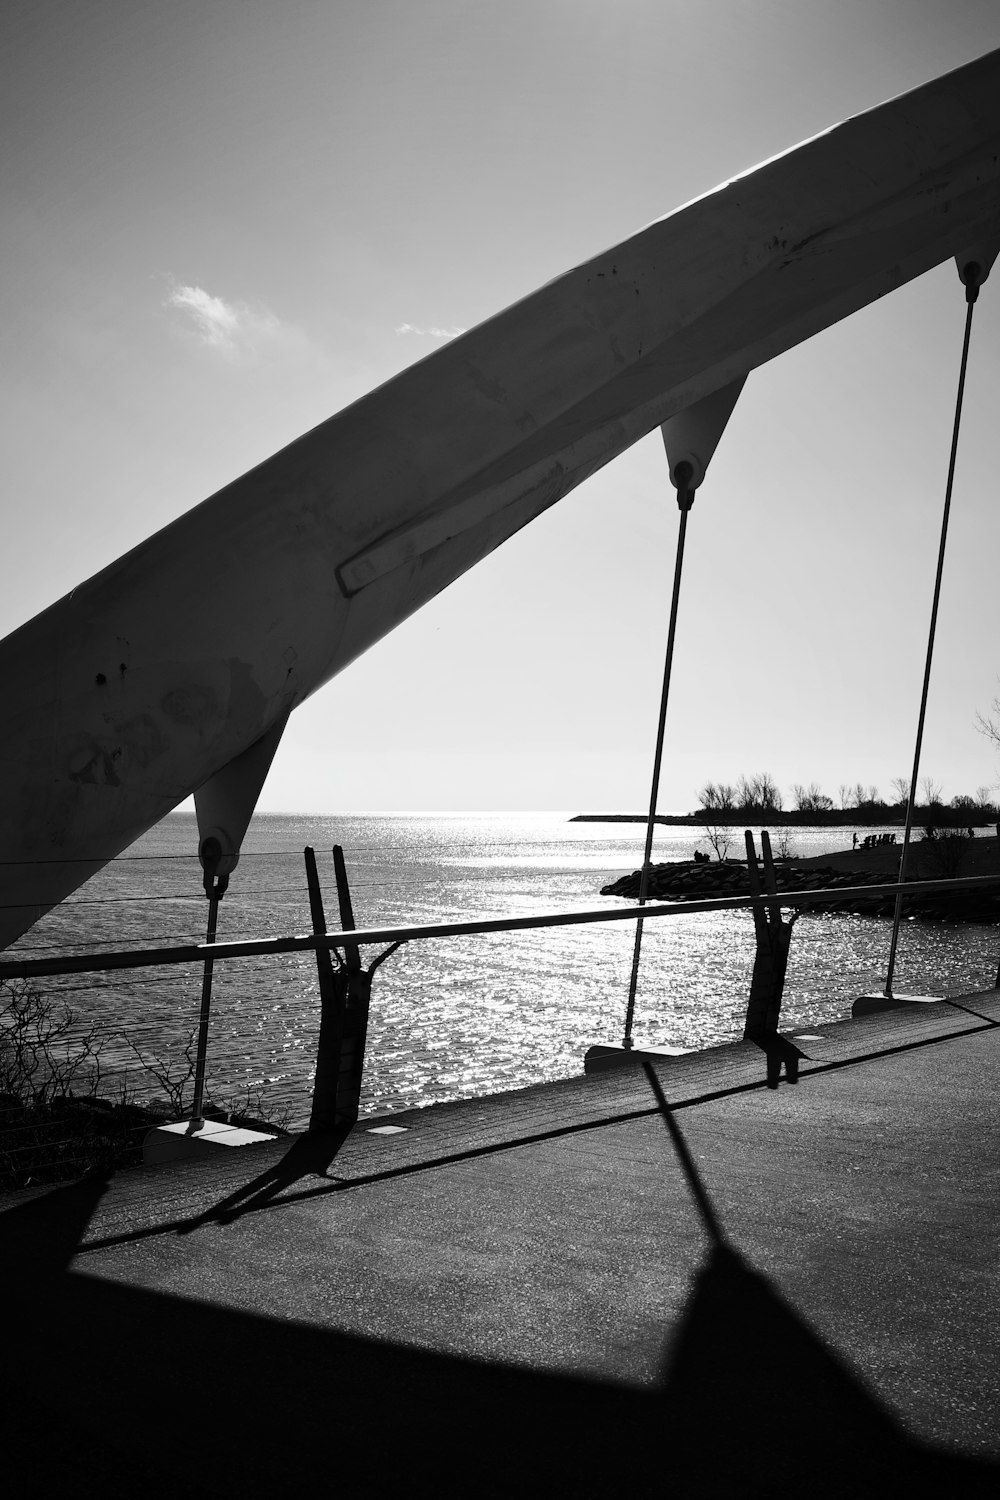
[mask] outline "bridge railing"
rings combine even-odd
[[[106,947],[100,951],[15,954],[0,960],[0,985],[37,987],[40,980],[55,980],[45,999],[64,1002],[70,996],[113,1001],[121,975],[142,975],[144,1019],[124,1025],[111,1019],[99,1026],[101,1064],[116,1082],[117,1115],[110,1119],[104,1100],[80,1136],[86,1103],[69,1086],[51,1088],[30,1116],[7,1094],[0,1101],[0,1135],[6,1143],[8,1178],[46,1180],[46,1146],[56,1167],[81,1167],[98,1151],[111,1148],[105,1137],[130,1138],[133,1155],[150,1118],[135,1111],[134,1087],[141,1076],[145,1096],[158,1095],[174,1117],[184,1117],[197,1059],[193,1050],[196,993],[205,965],[224,967],[238,960],[294,961],[299,980],[311,970],[316,1025],[301,1030],[297,1045],[316,1062],[311,1121],[350,1123],[358,1114],[370,991],[379,963],[399,948],[453,938],[471,938],[597,925],[668,921],[711,913],[753,913],[758,927],[758,961],[761,954],[760,925],[776,907],[800,911],[829,907],[833,895],[840,907],[872,897],[882,901],[898,894],[931,899],[1000,887],[1000,879],[987,876],[805,889],[590,909],[426,923],[398,923],[362,928],[343,926],[324,932],[325,920],[303,901],[304,888],[280,887],[310,919],[311,931],[213,942],[169,941],[144,946]],[[213,1091],[228,1112],[259,1119],[266,1111],[259,1093],[254,1106],[252,1073],[233,1068],[230,1055],[228,1087]],[[757,1024],[776,1028],[780,987],[771,1023],[761,1005],[756,966]],[[167,1006],[150,1003],[149,987],[154,981]],[[361,964],[360,949],[387,950]],[[92,1015],[76,1028],[84,1036]],[[746,1030],[751,1030],[753,994]],[[84,987],[66,981],[88,980]]]

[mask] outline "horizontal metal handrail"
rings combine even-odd
[[[737,896],[539,915],[347,930],[327,933],[138,949],[76,957],[0,962],[0,980],[151,967],[283,954],[357,946],[600,923],[751,909],[756,900],[787,907],[807,907],[816,903],[841,902],[874,895],[919,894],[930,895],[1000,886],[1000,875],[776,892],[776,896]]]

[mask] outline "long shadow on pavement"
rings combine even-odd
[[[92,1278],[66,1269],[104,1186],[95,1181],[53,1191],[0,1214],[0,1266],[7,1309],[3,1410],[10,1427],[4,1457],[4,1478],[19,1495],[175,1496],[180,1493],[294,1496],[302,1486],[481,1496],[646,1494],[754,1496],[996,1495],[1000,1478],[998,1466],[934,1452],[912,1441],[756,1272],[729,1249],[715,1249],[699,1276],[655,1388],[643,1390],[461,1358],[286,1322]]]
[[[261,1209],[297,1182],[308,1176],[325,1176],[341,1148],[352,1132],[352,1125],[346,1124],[333,1130],[322,1132],[308,1132],[295,1138],[288,1150],[275,1164],[205,1212],[177,1226],[177,1233],[187,1234],[210,1222],[229,1223],[246,1213]]]

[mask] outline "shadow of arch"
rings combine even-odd
[[[1000,1465],[939,1451],[914,1440],[835,1352],[825,1345],[762,1275],[729,1248],[717,1247],[701,1270],[666,1359],[660,1395],[667,1446],[690,1476],[701,1476],[696,1493],[726,1495],[890,1496],[894,1495],[983,1496],[1000,1493]]]
[[[997,1465],[933,1451],[911,1439],[759,1275],[728,1249],[715,1249],[699,1275],[655,1387],[644,1389],[491,1363],[345,1334],[66,1272],[103,1184],[92,1182],[54,1191],[0,1213],[0,1263],[8,1308],[2,1403],[9,1430],[4,1473],[25,1494],[176,1496],[183,1491],[292,1495],[303,1485],[485,1496],[646,1494],[783,1496],[996,1495],[1000,1476]]]

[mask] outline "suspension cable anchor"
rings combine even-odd
[[[982,269],[978,261],[971,260],[959,268],[959,276],[966,290],[966,303],[971,304],[977,300],[980,286],[983,279],[982,274]]]
[[[971,305],[977,300],[979,291],[986,281],[1000,252],[1000,244],[988,241],[981,241],[972,245],[968,245],[954,257],[959,277],[966,290],[966,302]]]
[[[217,838],[210,836],[202,840],[199,850],[199,857],[203,870],[203,886],[208,900],[221,900],[228,888],[229,878],[228,873],[217,875],[223,856],[222,845]]]
[[[677,502],[679,510],[683,513],[688,512],[692,507],[695,497],[697,485],[693,465],[687,460],[680,460],[671,468],[670,477],[677,491]]]

